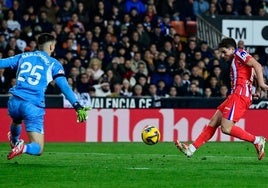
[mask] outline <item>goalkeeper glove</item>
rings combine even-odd
[[[75,102],[73,106],[76,111],[77,117],[77,122],[82,122],[86,121],[88,117],[87,115],[87,111],[91,109],[90,107],[83,107],[77,102]]]

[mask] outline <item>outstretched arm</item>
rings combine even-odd
[[[61,90],[64,95],[66,98],[72,105],[76,111],[77,113],[77,121],[80,122],[86,121],[87,117],[87,111],[91,109],[90,107],[82,107],[78,101],[77,100],[74,93],[68,84],[68,83],[65,77],[64,76],[60,76],[60,77],[55,78],[55,82]]]
[[[19,59],[21,55],[20,54],[12,57],[11,57],[3,59],[0,59],[0,68],[12,68],[12,69],[16,67],[18,65],[19,61]]]

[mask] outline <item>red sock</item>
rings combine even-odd
[[[205,143],[211,138],[212,138],[212,137],[217,129],[218,128],[213,127],[208,125],[209,126],[206,126],[198,137],[192,144],[196,149],[198,148]]]
[[[253,143],[255,139],[255,136],[251,134],[237,126],[232,126],[230,133],[230,135],[245,141],[251,142]]]

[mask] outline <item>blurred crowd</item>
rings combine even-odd
[[[36,40],[40,33],[45,32],[52,33],[57,39],[57,46],[53,56],[61,62],[64,68],[68,82],[78,96],[85,97],[85,93],[91,96],[123,96],[127,97],[134,96],[150,96],[156,99],[162,97],[192,96],[207,97],[226,97],[230,88],[229,73],[229,66],[222,60],[218,49],[211,49],[206,41],[200,41],[194,34],[187,36],[180,36],[171,25],[171,21],[196,21],[196,16],[203,14],[215,18],[219,15],[239,15],[268,17],[268,0],[89,0],[0,0],[0,54],[1,58],[9,57],[22,52],[37,50]],[[14,70],[6,69],[0,69],[0,94],[8,94],[8,89],[13,86],[16,81]],[[252,55],[263,65],[265,77],[268,77],[267,55],[260,49]],[[59,88],[52,82],[48,85],[47,94],[60,94]],[[239,40],[239,47],[244,48],[244,42]]]

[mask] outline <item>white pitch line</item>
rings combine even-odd
[[[131,167],[133,168],[128,168],[126,169],[135,170],[149,170],[151,168],[143,167]]]

